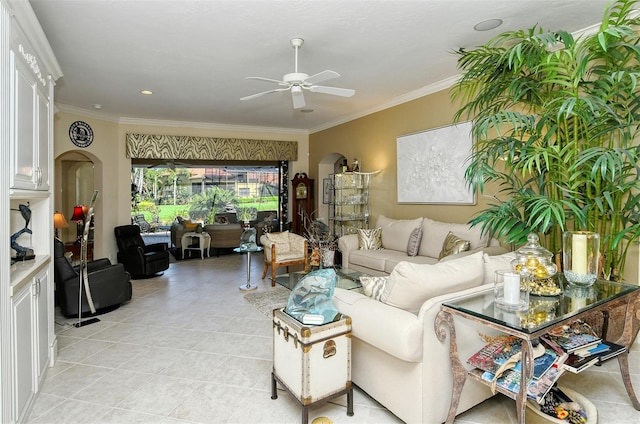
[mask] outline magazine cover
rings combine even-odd
[[[511,337],[501,337],[493,340],[477,352],[468,358],[467,362],[475,367],[493,374],[510,358],[521,350],[521,340]]]
[[[578,320],[569,324],[557,328],[546,334],[545,337],[560,346],[565,351],[569,353],[584,347],[599,343],[601,340],[587,323]]]

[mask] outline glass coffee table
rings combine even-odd
[[[368,274],[348,269],[335,269],[338,279],[336,287],[348,290],[362,290],[362,285],[359,278],[362,276],[368,276]],[[291,290],[292,290],[302,277],[308,274],[308,272],[300,271],[289,273],[276,276],[276,284],[277,283]]]

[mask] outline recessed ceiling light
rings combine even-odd
[[[310,113],[314,111],[313,109],[301,109],[299,110],[303,113]]]
[[[477,23],[473,28],[477,31],[488,31],[496,28],[502,25],[503,21],[500,19],[490,19]]]
[[[93,107],[94,109],[99,110],[103,107],[102,106],[101,104],[94,104]]]
[[[141,90],[140,93],[144,95],[152,95],[153,93],[153,91],[149,90]]]

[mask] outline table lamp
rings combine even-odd
[[[59,239],[59,233],[58,229],[61,228],[65,228],[69,227],[69,225],[63,213],[56,211],[54,214],[53,218],[53,222],[55,231],[55,237]]]
[[[71,220],[76,221],[77,227],[77,238],[76,243],[80,243],[84,228],[84,222],[85,216],[84,211],[82,205],[76,205],[73,210],[73,214]]]

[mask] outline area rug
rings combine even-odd
[[[291,291],[277,284],[276,287],[272,287],[265,291],[256,291],[245,294],[244,298],[257,309],[270,319],[273,315],[272,310],[285,307]]]

